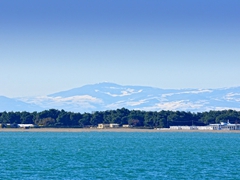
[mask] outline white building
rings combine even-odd
[[[33,124],[18,124],[18,127],[23,128],[34,128],[36,126]]]
[[[229,121],[226,123],[222,122],[219,124],[211,124],[208,126],[212,127],[213,130],[240,130],[240,124],[233,124],[229,123]]]
[[[96,127],[100,129],[109,128],[119,128],[119,124],[116,124],[112,123],[110,124],[98,124],[98,127]]]
[[[173,130],[181,130],[182,129],[181,126],[170,126],[170,129]]]
[[[121,126],[124,128],[128,128],[132,127],[132,125],[126,124]]]
[[[197,126],[170,126],[170,129],[173,130],[196,130],[197,128]]]
[[[112,124],[114,123],[110,124],[110,128],[119,128],[119,124]]]
[[[98,127],[96,128],[102,129],[111,127],[110,126],[110,124],[98,124]]]
[[[219,124],[211,124],[207,126],[170,126],[170,130],[240,130],[240,124],[233,124],[229,123],[229,121],[226,123],[222,122]]]
[[[213,127],[208,125],[209,126],[197,126],[197,129],[200,130],[213,130]]]

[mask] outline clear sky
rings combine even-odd
[[[0,95],[11,97],[45,95],[85,85],[106,81],[124,85],[143,85],[164,88],[216,88],[236,86],[240,86],[240,0],[234,0],[98,0],[0,0]]]

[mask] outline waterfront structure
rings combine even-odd
[[[32,128],[37,127],[33,124],[18,124],[18,127],[21,128]]]
[[[213,130],[240,130],[240,124],[233,124],[229,123],[229,121],[226,123],[222,122],[219,124],[212,124],[208,125],[211,126]]]
[[[0,124],[0,128],[23,128],[27,129],[30,128],[34,128],[38,127],[38,125],[30,124],[18,124],[12,123],[14,124],[7,123],[5,124]]]
[[[119,128],[119,124],[116,124],[112,123],[111,125],[110,123],[110,128]]]
[[[213,130],[213,127],[209,125],[207,126],[197,126],[197,130]]]
[[[232,124],[228,121],[227,123],[223,122],[222,122],[218,124],[210,124],[206,126],[170,126],[170,130],[240,130],[240,124]]]
[[[98,124],[98,127],[96,127],[100,129],[109,128],[119,128],[119,124],[112,123],[110,124]]]
[[[131,125],[125,124],[121,126],[124,128],[129,128],[133,126]]]
[[[170,129],[173,130],[196,130],[197,128],[197,126],[170,126]]]
[[[102,129],[111,127],[110,126],[110,124],[98,124],[98,127],[96,128]]]

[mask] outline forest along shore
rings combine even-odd
[[[85,128],[90,126],[95,127],[102,123],[106,124],[115,123],[121,125],[129,125],[133,127],[139,128],[143,127],[150,128],[168,128],[171,126],[206,126],[212,124],[223,122],[228,122],[232,124],[238,124],[240,121],[240,111],[230,110],[215,111],[203,112],[194,113],[181,111],[168,111],[162,110],[157,112],[137,110],[130,110],[123,108],[115,110],[99,111],[88,113],[79,113],[69,112],[62,110],[53,109],[45,110],[41,112],[0,112],[0,125],[8,126],[19,124],[32,124],[38,126],[45,127],[64,128],[73,127],[78,127]]]

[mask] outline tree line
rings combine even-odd
[[[119,125],[127,124],[131,125],[135,127],[158,128],[168,128],[169,126],[184,125],[193,125],[202,126],[214,123],[226,122],[228,121],[231,123],[236,123],[240,122],[240,111],[232,110],[213,111],[192,113],[193,112],[177,111],[167,111],[169,110],[154,111],[129,110],[125,108],[120,109],[103,111],[97,111],[90,113],[79,113],[69,112],[62,110],[53,109],[45,110],[41,112],[25,112],[27,111],[19,112],[0,112],[0,124],[34,124],[39,126],[48,127],[87,127],[96,126],[100,123],[106,123],[104,124],[114,123],[121,124]]]

